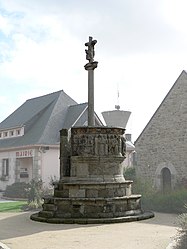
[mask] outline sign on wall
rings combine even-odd
[[[35,156],[34,155],[33,150],[24,150],[20,151],[17,151],[16,154],[16,158],[31,157]]]

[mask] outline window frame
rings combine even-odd
[[[8,158],[4,158],[3,160],[2,158],[2,176],[4,177],[8,177],[9,175],[10,168],[9,167],[9,159]]]

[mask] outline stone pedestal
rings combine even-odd
[[[123,128],[99,127],[77,127],[71,129],[71,134],[68,134],[67,130],[61,130],[60,163],[60,170],[61,174],[60,179],[54,190],[54,196],[44,197],[43,210],[38,213],[31,216],[32,220],[54,223],[101,223],[120,222],[144,219],[153,217],[153,213],[143,213],[141,209],[141,202],[140,204],[141,195],[132,195],[131,190],[132,181],[128,181],[124,179],[123,174],[122,163],[125,157],[125,141]]]

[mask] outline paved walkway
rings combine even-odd
[[[31,213],[28,212],[24,213],[0,213],[0,241],[6,245],[11,249],[87,249],[161,249],[165,249],[176,233],[176,215],[168,214],[156,213],[154,218],[147,220],[137,222],[97,225],[48,224],[31,221],[29,217]]]

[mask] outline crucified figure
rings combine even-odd
[[[95,53],[94,50],[94,46],[97,42],[97,40],[93,40],[93,38],[91,37],[89,37],[89,42],[85,43],[85,46],[89,47],[87,48],[89,49],[85,49],[86,55],[86,59],[90,62],[88,63],[92,63],[94,61],[94,57]]]

